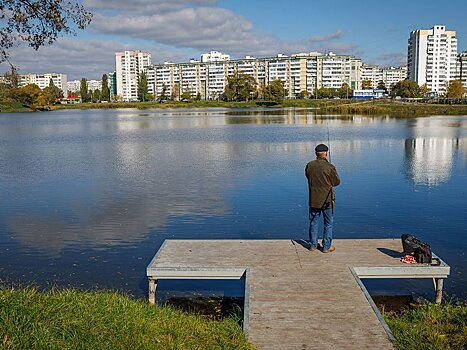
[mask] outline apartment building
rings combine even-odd
[[[93,91],[97,89],[98,90],[102,90],[102,81],[100,80],[88,80],[86,81],[88,90],[92,90]],[[81,84],[81,80],[74,80],[67,82],[67,87],[69,91],[76,92],[80,92]]]
[[[455,31],[447,31],[445,26],[441,25],[436,25],[430,29],[419,29],[411,32],[408,41],[408,78],[415,81],[420,85],[426,84],[430,91],[442,94],[446,93],[446,82],[455,78],[456,72],[457,50],[457,40]]]
[[[117,52],[115,53],[116,61],[116,71],[117,93],[124,101],[135,101],[138,99],[137,86],[140,74],[150,66],[151,62],[151,53],[143,52],[139,50],[132,51]]]
[[[375,90],[381,81],[389,92],[395,84],[400,81],[407,79],[407,66],[397,67],[381,67],[377,65],[371,65],[363,64],[361,70],[361,77],[362,85],[364,80],[369,80],[371,83],[371,88]]]
[[[19,75],[19,87],[25,86],[29,84],[33,84],[37,85],[41,90],[49,86],[51,78],[56,87],[57,87],[63,91],[64,97],[68,97],[67,90],[67,75],[58,73],[46,73],[42,74],[25,74]]]
[[[361,77],[362,83],[366,80],[371,82],[371,89],[376,89],[380,81],[383,81],[383,71],[381,67],[376,65],[373,65],[363,64],[361,70]]]
[[[407,79],[407,66],[403,66],[399,67],[388,67],[382,68],[382,79],[384,83],[384,84],[388,91],[391,91],[394,85],[399,82]]]
[[[166,97],[174,96],[179,97],[184,92],[188,90],[193,97],[198,95],[203,99],[218,99],[224,92],[228,77],[238,73],[248,74],[254,77],[259,87],[263,87],[275,80],[280,80],[284,82],[284,87],[289,94],[284,97],[293,98],[299,95],[303,90],[312,95],[321,87],[340,88],[344,82],[354,89],[360,87],[361,83],[360,74],[361,60],[351,56],[342,56],[333,54],[323,55],[319,53],[302,53],[289,56],[280,54],[276,57],[264,58],[255,58],[248,56],[243,59],[231,60],[225,58],[230,56],[217,52],[201,55],[201,61],[191,60],[187,63],[172,63],[168,62],[150,66],[147,70],[149,92],[160,96],[164,88]]]

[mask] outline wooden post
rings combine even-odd
[[[149,303],[153,305],[156,303],[156,293],[157,283],[157,279],[151,278],[149,278]]]
[[[440,304],[442,300],[443,284],[443,279],[441,278],[437,278],[436,280],[435,278],[436,284],[436,295],[435,302],[436,304]]]

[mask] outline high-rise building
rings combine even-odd
[[[68,97],[67,90],[67,75],[58,73],[47,73],[43,74],[23,74],[19,76],[19,87],[25,86],[29,84],[33,84],[37,85],[41,90],[49,86],[51,78],[56,87],[57,87],[63,91],[64,97]]]
[[[116,62],[117,95],[122,99],[126,101],[136,101],[138,98],[137,86],[140,75],[151,63],[151,54],[137,50],[134,51],[115,52]]]
[[[426,84],[430,91],[442,94],[446,93],[446,83],[450,80],[454,80],[456,73],[457,47],[456,31],[447,31],[444,25],[436,25],[430,29],[419,29],[411,32],[408,42],[408,78],[415,81],[420,85]]]

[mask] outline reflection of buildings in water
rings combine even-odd
[[[461,117],[454,123],[451,118],[439,117],[435,118],[418,118],[414,120],[411,130],[413,134],[413,138],[406,139],[405,144],[406,168],[406,172],[409,178],[417,184],[423,184],[431,186],[438,185],[449,180],[453,166],[454,155],[458,150],[463,155],[467,145],[466,139],[461,137],[463,128],[467,124],[467,120]]]
[[[417,184],[423,184],[431,186],[438,185],[445,182],[449,179],[452,167],[455,140],[451,139],[437,138],[434,137],[430,138],[407,139],[405,142],[405,149],[407,165],[406,168],[409,178]]]

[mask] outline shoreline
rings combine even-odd
[[[459,104],[455,105],[443,104],[423,103],[405,102],[389,100],[372,100],[368,101],[348,100],[327,100],[297,99],[295,100],[284,100],[281,104],[265,101],[231,102],[215,101],[196,101],[186,102],[170,101],[162,103],[156,102],[122,102],[100,103],[89,103],[66,105],[54,105],[49,107],[51,111],[57,110],[74,109],[112,109],[123,108],[144,110],[155,109],[161,110],[168,109],[227,108],[228,109],[237,109],[272,108],[270,110],[284,108],[313,108],[316,114],[323,115],[333,114],[350,115],[379,115],[399,117],[414,117],[436,115],[467,115],[467,104]],[[35,110],[13,102],[0,102],[0,112],[10,113],[19,112],[34,112]]]

